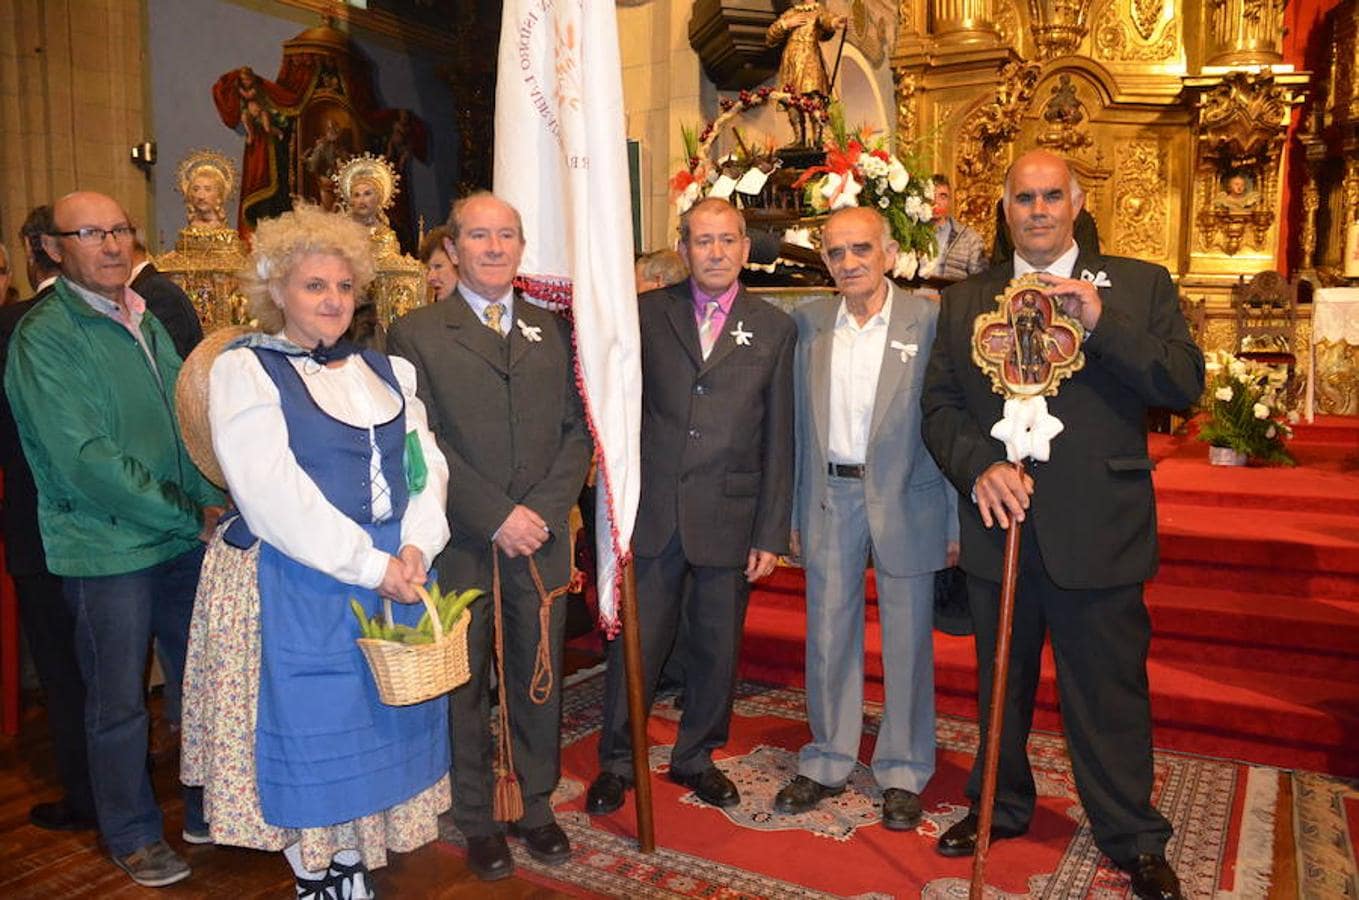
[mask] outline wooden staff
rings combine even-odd
[[[633,563],[630,558],[624,563],[620,604],[620,610],[632,755],[639,849],[644,855],[655,851],[652,798],[649,765],[649,747],[646,734],[647,711],[644,707],[640,637],[637,613],[636,585]]]
[[[978,821],[969,898],[973,900],[983,900],[985,884],[984,874],[991,833],[1008,674],[1022,523],[1011,515],[1006,540],[996,643],[993,662],[992,685],[981,793],[978,803]],[[1025,470],[1023,461],[1014,465],[1022,478]]]
[[[835,62],[828,86],[828,99],[833,96],[834,88],[841,62],[843,52],[848,32],[848,23],[847,20],[842,32],[842,37],[838,47]]]

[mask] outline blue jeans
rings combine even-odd
[[[204,550],[202,546],[163,563],[123,575],[64,579],[64,593],[75,620],[75,649],[86,691],[85,710],[86,734],[96,812],[102,838],[113,856],[123,856],[164,838],[162,817],[154,795],[147,763],[149,719],[143,677],[152,638],[160,649],[162,668],[176,695],[183,675],[190,622]],[[201,788],[184,788],[186,828],[203,829]]]

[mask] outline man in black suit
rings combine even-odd
[[[1004,201],[1015,259],[946,289],[922,400],[925,443],[966,502],[960,502],[961,554],[976,631],[983,741],[987,724],[1006,526],[1020,522],[1022,545],[992,838],[1014,837],[1026,832],[1037,796],[1026,753],[1045,632],[1051,635],[1064,725],[1079,795],[1100,849],[1130,875],[1138,898],[1179,898],[1179,884],[1163,853],[1172,828],[1152,805],[1152,742],[1146,666],[1151,624],[1143,600],[1143,582],[1154,574],[1158,557],[1154,500],[1144,421],[1147,406],[1187,407],[1199,397],[1204,385],[1204,356],[1189,336],[1168,271],[1156,265],[1092,252],[1073,240],[1073,222],[1084,197],[1063,159],[1041,150],[1020,156],[1007,175]],[[1004,446],[988,434],[1002,415],[1003,399],[970,357],[973,321],[991,309],[1011,277],[1038,270],[1047,293],[1084,326],[1084,365],[1047,403],[1066,430],[1052,442],[1051,457],[1022,472],[1006,462]],[[945,856],[971,855],[976,844],[977,816],[974,810],[939,837],[938,851]],[[977,756],[966,791],[974,804],[981,793],[981,754]]]
[[[708,198],[693,206],[681,221],[679,248],[692,273],[688,281],[644,295],[639,304],[643,376],[640,501],[633,539],[645,705],[649,709],[661,668],[675,641],[681,614],[685,681],[683,711],[668,775],[710,804],[725,807],[740,803],[736,786],[712,763],[712,752],[726,743],[749,584],[769,574],[788,547],[793,483],[793,361],[797,330],[789,316],[745,292],[737,280],[751,247],[741,213],[724,200]],[[618,809],[631,778],[631,755],[621,641],[614,640],[609,648],[598,776],[589,789],[586,811],[600,815]]]
[[[387,351],[413,363],[431,428],[450,466],[448,516],[453,537],[434,565],[443,589],[482,588],[489,595],[473,603],[469,637],[471,680],[450,694],[454,821],[467,839],[470,866],[484,881],[508,877],[514,869],[503,830],[493,819],[493,761],[488,694],[493,645],[493,554],[498,554],[503,597],[505,694],[513,753],[524,802],[523,816],[508,827],[535,859],[552,865],[567,861],[571,844],[555,820],[549,801],[560,775],[560,706],[566,601],[553,602],[543,635],[539,626],[540,599],[529,569],[533,559],[549,591],[569,578],[568,514],[582,488],[591,455],[591,443],[574,377],[571,335],[564,320],[526,301],[512,289],[524,248],[523,226],[515,208],[486,192],[457,201],[447,222],[460,283],[446,299],[414,311],[396,322],[388,335]],[[549,686],[538,668],[544,650],[551,666]]]
[[[58,775],[65,794],[60,800],[35,804],[29,811],[29,822],[38,827],[50,830],[93,830],[96,824],[89,774],[84,718],[85,694],[74,645],[75,620],[63,597],[61,579],[48,571],[38,523],[36,485],[22,449],[7,394],[0,390],[0,463],[4,477],[3,526],[6,569],[14,581],[23,631],[44,693],[47,718]],[[0,371],[5,364],[9,341],[21,318],[50,293],[61,269],[42,247],[41,236],[54,230],[51,206],[34,207],[21,227],[20,236],[25,251],[29,283],[37,288],[34,297],[0,308]]]
[[[150,259],[139,237],[134,243],[132,276],[128,286],[146,301],[147,308],[156,316],[169,333],[180,357],[185,359],[203,337],[202,327],[191,301],[181,288],[157,269]]]

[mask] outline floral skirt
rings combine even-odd
[[[369,870],[386,865],[387,851],[408,852],[438,838],[438,815],[452,805],[448,775],[403,803],[356,820],[325,827],[297,829],[277,827],[264,822],[257,791],[254,750],[260,664],[258,545],[245,552],[223,542],[219,531],[208,547],[202,569],[191,626],[183,687],[181,778],[184,783],[204,787],[204,809],[214,843],[278,851],[300,840],[303,863],[310,870],[324,869],[339,850],[356,848]]]

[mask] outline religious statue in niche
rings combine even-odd
[[[1057,84],[1052,87],[1049,98],[1040,113],[1046,128],[1036,137],[1039,144],[1064,154],[1069,154],[1078,149],[1092,144],[1093,140],[1083,127],[1087,114],[1077,94],[1077,89],[1069,74],[1061,73]]]
[[[177,168],[176,184],[185,201],[187,224],[179,233],[174,250],[155,259],[156,266],[183,289],[193,304],[205,331],[248,322],[247,303],[237,284],[237,274],[245,262],[245,254],[238,233],[230,227],[225,206],[234,192],[237,176],[234,164],[222,153],[207,149],[191,151]]]
[[[1213,203],[1216,208],[1234,212],[1252,212],[1260,202],[1260,194],[1254,187],[1253,179],[1243,170],[1230,170],[1221,181],[1221,189],[1214,198]]]
[[[328,209],[337,209],[345,198],[334,193],[334,175],[347,159],[363,152],[390,153],[400,175],[412,158],[426,160],[427,128],[412,111],[386,108],[375,99],[370,66],[347,36],[327,24],[303,32],[284,43],[281,70],[272,82],[244,66],[223,74],[213,86],[213,97],[221,121],[244,136],[238,230],[247,238],[258,220],[289,210],[297,198],[315,202]],[[390,211],[391,226],[403,246],[414,247],[416,237],[409,204],[404,196]]]
[[[767,30],[766,41],[769,46],[784,45],[775,88],[797,95],[816,95],[823,103],[830,98],[831,77],[827,72],[820,44],[848,24],[845,16],[832,16],[819,0],[809,0],[790,5]],[[786,107],[795,137],[792,147],[819,147],[822,142],[822,122],[797,105],[787,102]],[[808,133],[809,117],[812,135]]]

